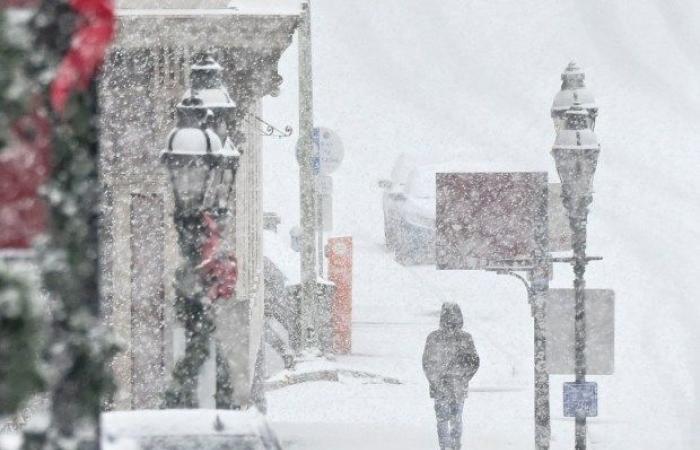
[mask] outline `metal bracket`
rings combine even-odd
[[[533,301],[534,297],[534,290],[530,283],[526,280],[527,279],[513,270],[513,269],[498,268],[496,269],[487,269],[487,271],[494,272],[499,275],[508,275],[514,277],[518,279],[522,282],[526,289],[528,297],[528,303],[531,309],[531,313],[534,317],[534,305]]]
[[[264,136],[272,137],[277,139],[281,139],[286,138],[291,136],[293,132],[293,128],[289,125],[285,126],[284,130],[281,130],[253,113],[248,115],[255,121],[255,125],[259,133]]]
[[[551,260],[552,262],[561,263],[575,263],[577,259],[578,258],[576,258],[572,256],[570,257],[552,257]],[[599,256],[591,256],[590,257],[586,257],[583,259],[587,262],[592,261],[598,261],[603,260],[603,257]]]

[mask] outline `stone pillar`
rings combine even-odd
[[[261,114],[261,98],[278,90],[281,80],[277,72],[277,63],[282,52],[290,44],[296,21],[296,16],[253,15],[189,16],[160,15],[157,8],[148,13],[128,14],[120,12],[120,33],[106,63],[100,89],[102,99],[101,170],[107,200],[104,205],[102,264],[104,273],[102,287],[105,317],[123,343],[125,349],[112,362],[119,388],[114,405],[116,409],[159,408],[183,334],[174,319],[174,273],[180,258],[172,216],[174,204],[170,184],[159,161],[159,154],[174,123],[174,106],[184,93],[192,57],[201,51],[213,48],[217,59],[224,68],[225,82],[240,109],[238,116],[239,131],[234,138],[243,154],[237,178],[234,221],[227,229],[228,246],[237,254],[240,274],[236,298],[217,304],[217,336],[224,347],[233,377],[235,401],[244,407],[250,404],[250,393],[262,340],[264,303],[262,241],[262,139],[253,116]]]

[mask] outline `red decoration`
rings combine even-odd
[[[203,218],[205,231],[207,237],[202,246],[201,251],[203,261],[197,268],[200,272],[202,280],[207,287],[207,295],[211,300],[226,299],[231,298],[235,292],[238,276],[238,272],[237,261],[233,253],[221,251],[221,230],[214,217],[209,213],[205,213]]]
[[[51,141],[50,124],[47,118],[35,112],[18,120],[13,128],[12,141],[9,146],[0,152],[0,248],[25,249],[31,247],[33,239],[45,230],[47,214],[46,206],[39,194],[39,187],[47,180],[50,170],[50,157]]]
[[[113,37],[115,28],[115,15],[112,0],[71,0],[70,5],[78,15],[78,23],[77,28],[72,37],[71,47],[60,63],[50,89],[50,99],[52,108],[61,114],[70,96],[74,91],[86,89],[101,65],[108,47]]]

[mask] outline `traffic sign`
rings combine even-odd
[[[573,382],[565,382],[563,386],[563,408],[565,417],[598,417],[598,394],[597,383],[593,382],[583,382],[579,383]]]
[[[315,127],[312,134],[313,150],[313,159],[312,163],[315,174],[328,175],[336,171],[340,166],[344,157],[344,148],[339,136],[333,130],[323,127]],[[298,163],[301,159],[301,149],[297,141],[296,152],[296,156]]]

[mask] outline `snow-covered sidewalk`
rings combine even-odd
[[[437,448],[434,413],[421,367],[421,358],[425,336],[437,327],[439,306],[447,299],[464,300],[464,287],[460,281],[444,284],[439,279],[440,275],[431,267],[402,268],[380,247],[372,243],[356,242],[355,301],[352,354],[329,361],[301,362],[296,372],[340,369],[339,381],[322,381],[297,384],[268,392],[269,418],[288,450],[426,449]],[[484,358],[484,366],[473,382],[465,410],[465,447],[492,448],[522,448],[523,442],[531,441],[531,405],[527,369],[528,336],[528,315],[522,316],[519,324],[501,325],[493,332],[488,331],[490,321],[499,316],[490,300],[473,298],[467,304],[461,301],[467,317],[467,328],[474,334],[478,349]],[[512,335],[524,330],[520,344],[523,349],[509,349]],[[352,377],[345,369],[378,375],[374,377]],[[517,322],[516,314],[502,314],[498,321],[510,318]],[[382,377],[399,380],[400,384],[382,381]],[[516,311],[527,314],[526,304]]]
[[[336,381],[319,381],[296,384],[270,391],[268,419],[288,450],[425,450],[437,448],[434,412],[421,367],[421,358],[425,336],[437,326],[440,306],[443,301],[457,301],[465,314],[465,328],[472,334],[482,360],[482,367],[473,380],[465,409],[464,449],[494,450],[534,448],[532,353],[532,321],[523,288],[515,279],[476,272],[440,272],[431,267],[402,267],[373,239],[355,238],[355,253],[353,329],[353,353],[333,361],[315,361],[299,364],[296,373],[323,370],[340,370]],[[595,377],[600,386],[600,417],[589,420],[589,446],[590,450],[651,449],[688,450],[686,439],[674,426],[679,420],[671,414],[627,407],[639,403],[629,380],[629,361],[622,352],[618,361],[618,374],[611,377]],[[562,381],[570,381],[570,377],[552,376],[551,380],[552,450],[570,450],[573,445],[573,421],[562,416],[561,393]],[[623,321],[617,348],[633,346],[635,336]],[[352,377],[348,370],[378,375],[374,377]],[[396,378],[400,384],[382,382],[381,377]],[[662,434],[655,425],[665,427]]]

